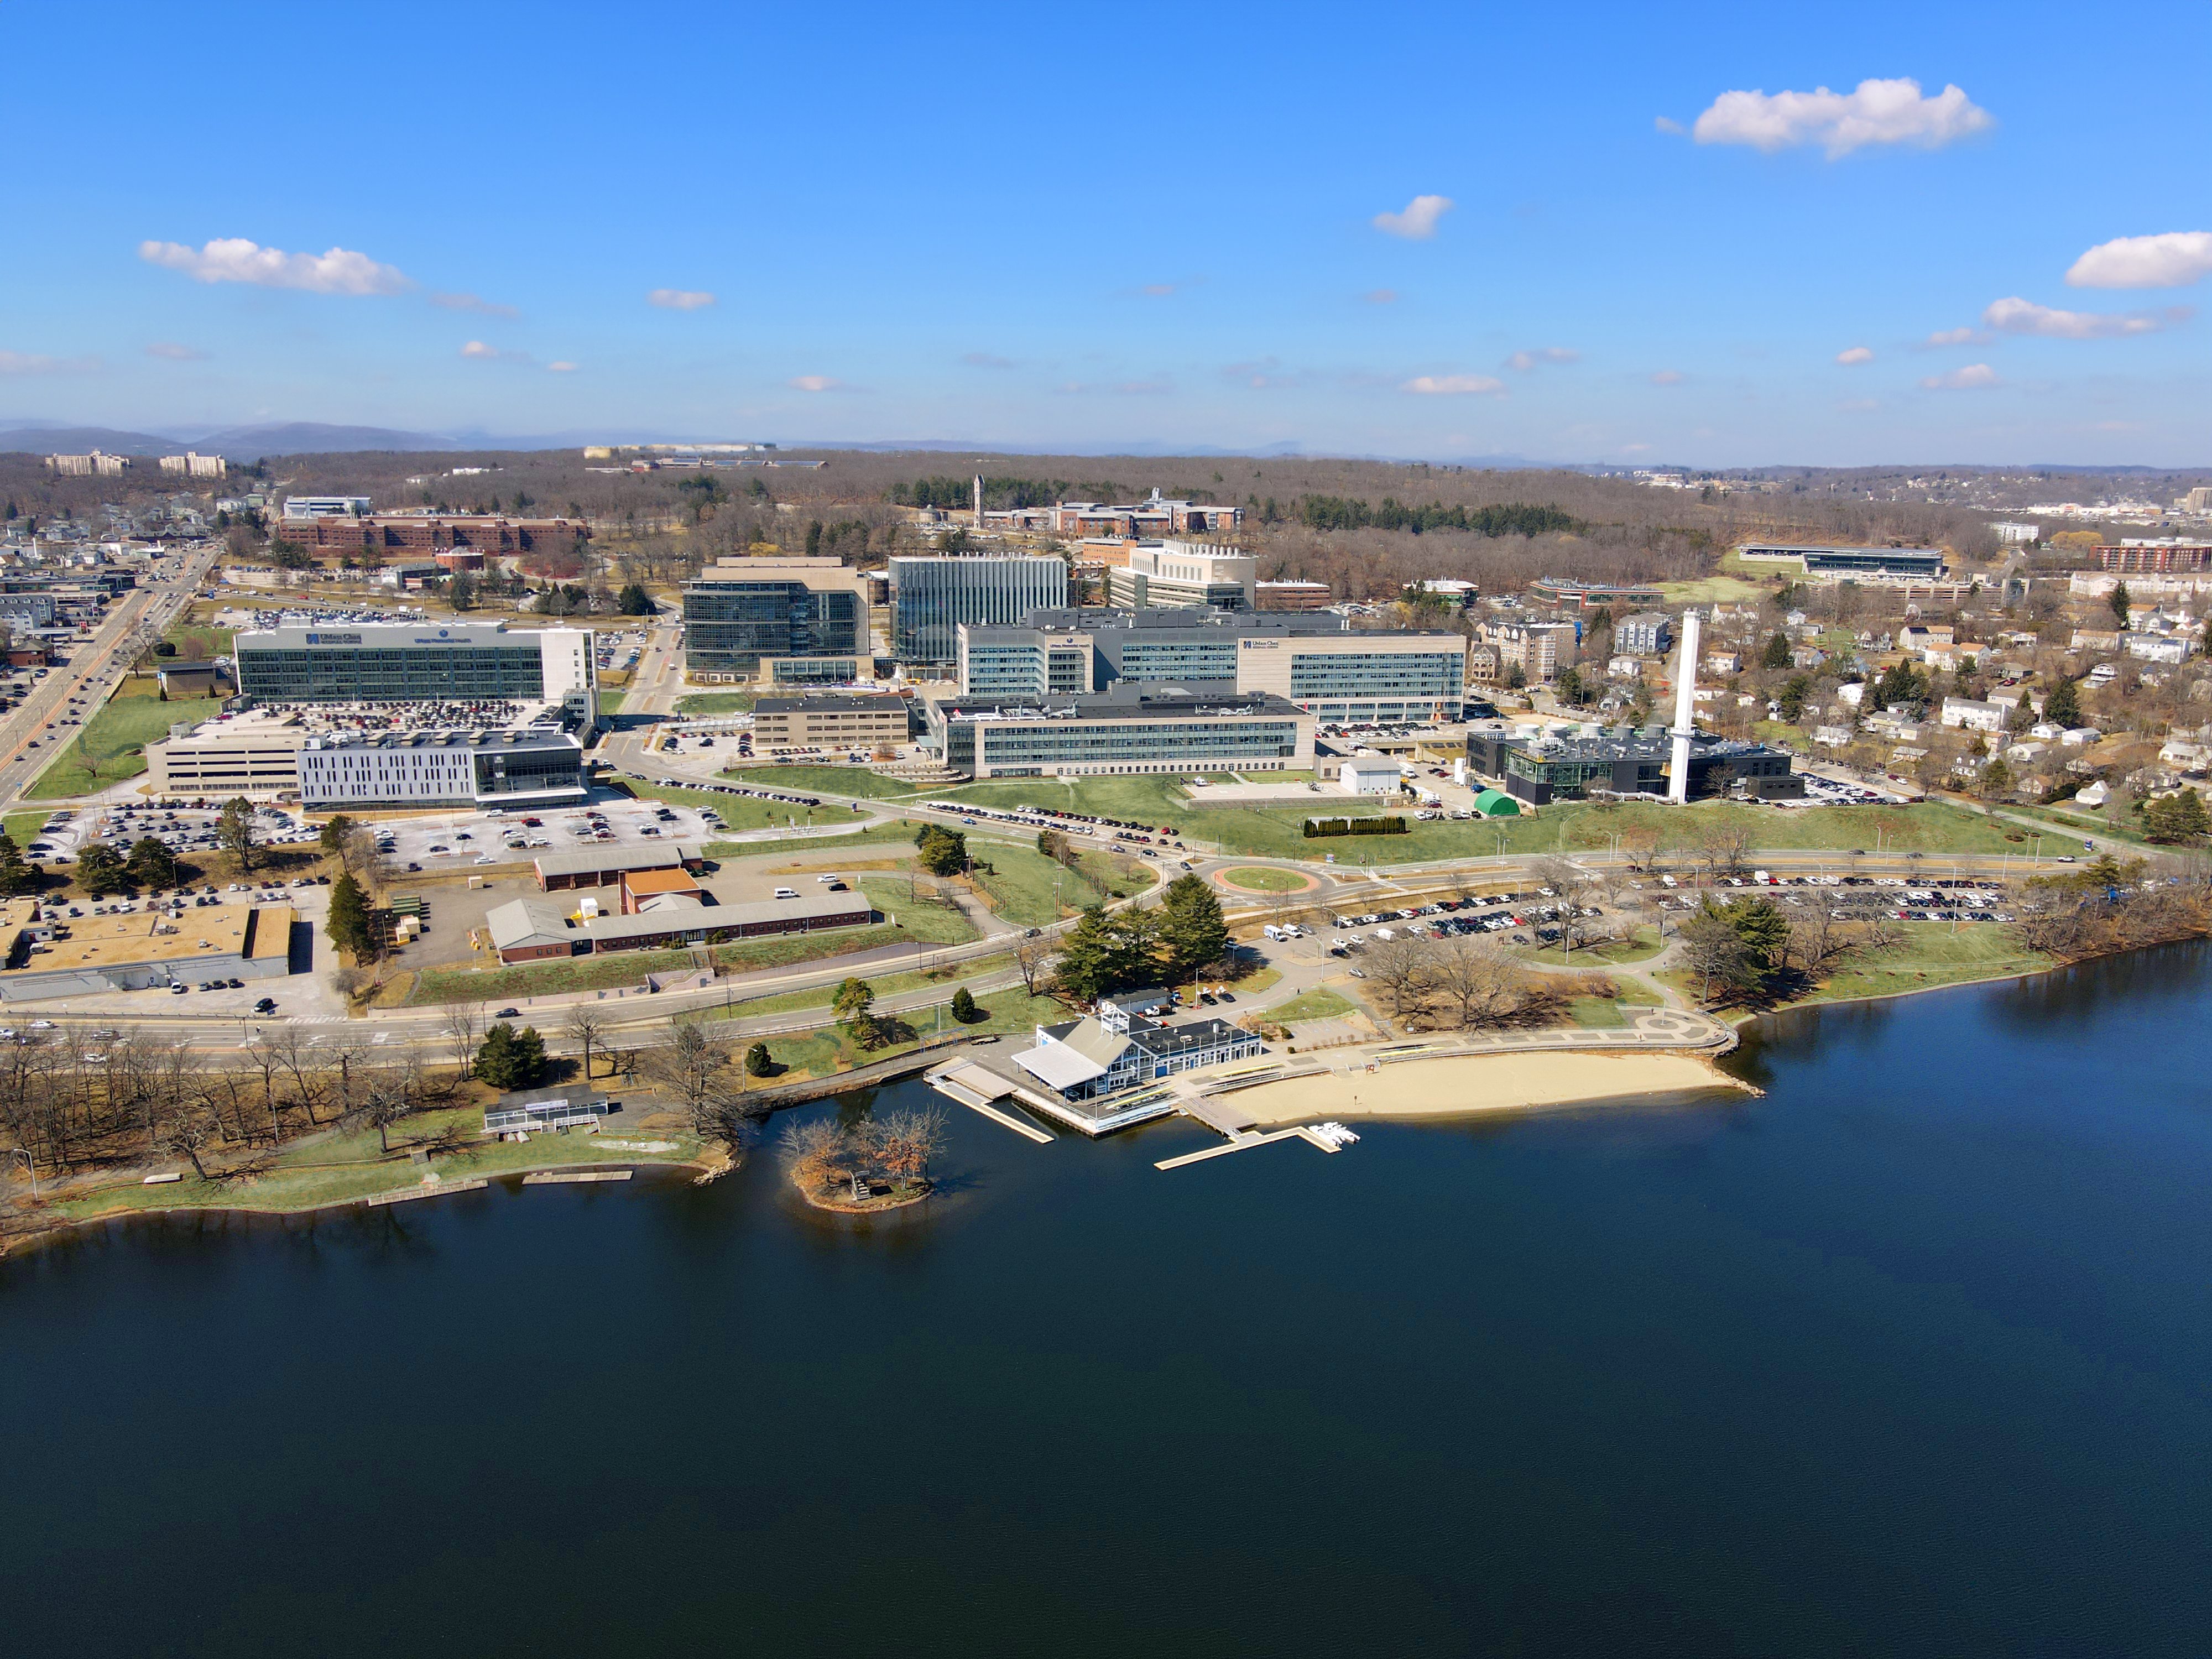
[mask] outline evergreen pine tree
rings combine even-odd
[[[2066,727],[2073,727],[2081,725],[2081,714],[2076,683],[2069,679],[2062,679],[2050,692],[2044,707],[2044,719],[2054,724]]]
[[[342,872],[334,879],[331,889],[326,931],[333,942],[353,957],[357,963],[367,960],[372,952],[374,938],[366,896],[358,883],[349,872]]]
[[[955,1021],[963,1024],[972,1023],[977,1017],[976,1006],[972,995],[967,987],[963,986],[957,988],[951,1002],[951,1013]]]

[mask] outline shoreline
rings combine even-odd
[[[719,1158],[563,1159],[507,1167],[481,1176],[459,1175],[434,1187],[393,1188],[355,1196],[294,1204],[212,1203],[198,1200],[171,1204],[125,1205],[86,1216],[41,1215],[43,1224],[15,1234],[0,1235],[0,1261],[80,1230],[143,1218],[197,1216],[290,1218],[354,1208],[368,1209],[484,1189],[489,1185],[548,1172],[684,1170],[690,1172],[690,1185],[703,1185],[734,1170],[741,1161],[725,1155]],[[142,1188],[120,1183],[112,1191],[134,1192]]]
[[[1617,1053],[1538,1050],[1497,1054],[1449,1054],[1401,1061],[1374,1070],[1335,1071],[1282,1079],[1237,1091],[1234,1103],[1263,1127],[1275,1127],[1333,1119],[1415,1121],[1602,1103],[1718,1090],[1756,1097],[1757,1088],[1720,1070],[1709,1056],[1674,1050]]]

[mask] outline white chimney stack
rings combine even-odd
[[[1677,676],[1675,721],[1671,732],[1672,739],[1668,799],[1675,804],[1686,804],[1690,767],[1691,741],[1694,730],[1696,678],[1701,643],[1701,617],[1693,608],[1684,612],[1680,661]]]

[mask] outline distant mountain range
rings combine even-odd
[[[368,451],[431,452],[489,450],[528,450],[569,447],[586,441],[565,435],[524,437],[480,433],[434,434],[362,426],[288,422],[156,434],[101,428],[29,422],[0,429],[0,452],[83,453],[92,449],[137,457],[173,453],[185,447],[249,463],[269,455],[349,453]]]

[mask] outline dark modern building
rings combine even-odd
[[[683,588],[686,672],[695,678],[748,683],[764,677],[775,684],[846,684],[863,678],[862,665],[872,665],[868,606],[862,577],[832,558],[726,559]]]
[[[1640,732],[1626,727],[1607,735],[1528,739],[1494,732],[1469,733],[1468,765],[1480,775],[1502,781],[1509,794],[1538,806],[1557,799],[1582,799],[1593,793],[1668,795],[1672,741],[1663,729],[1654,726]],[[1802,781],[1791,775],[1791,757],[1780,750],[1701,734],[1692,739],[1688,795],[1692,800],[1726,794],[1741,781],[1747,793],[1762,799],[1802,795]]]

